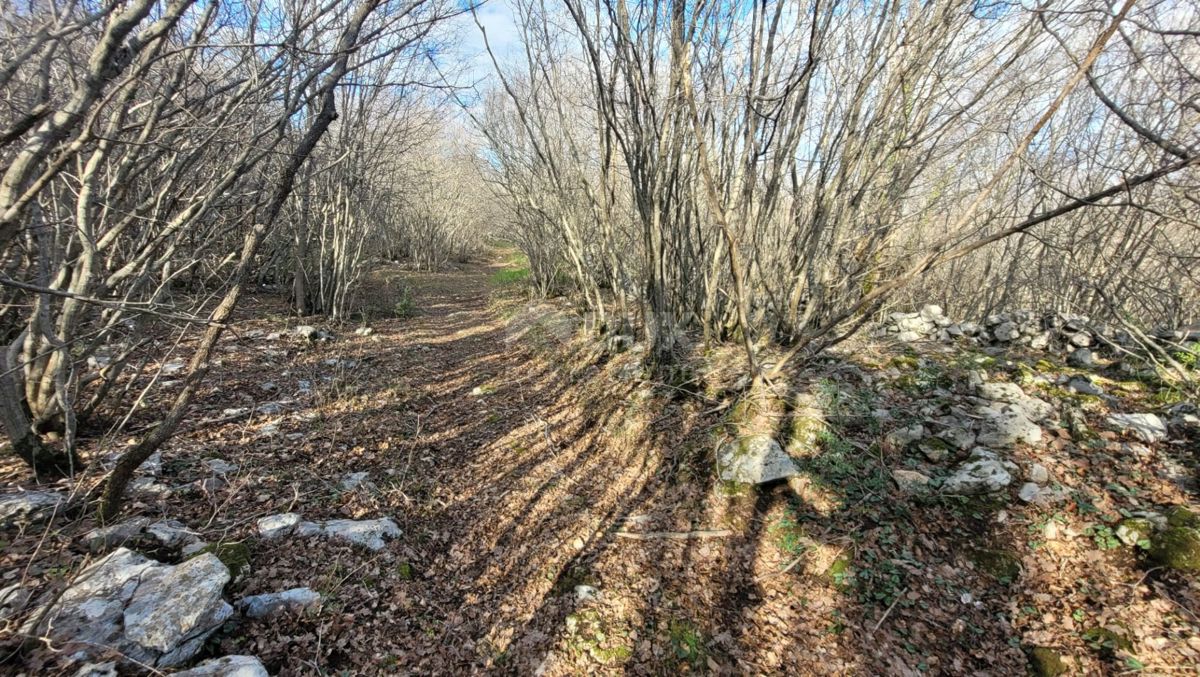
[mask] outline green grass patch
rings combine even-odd
[[[510,286],[523,283],[530,277],[530,269],[526,267],[508,268],[494,272],[491,277],[491,282],[497,286]]]

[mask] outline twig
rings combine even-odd
[[[882,624],[889,616],[904,594],[908,591],[906,587],[897,594],[895,599],[871,630],[872,635],[879,629]]]
[[[693,530],[695,531],[679,532],[664,531],[656,532],[640,532],[618,531],[612,533],[617,537],[638,540],[671,539],[676,540],[686,540],[696,538],[714,538],[731,536],[734,532],[730,530]]]

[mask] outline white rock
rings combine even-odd
[[[120,548],[81,572],[70,587],[47,608],[35,613],[22,631],[31,634],[45,634],[60,649],[79,660],[113,649],[132,661],[162,668],[177,665],[188,660],[198,652],[208,636],[230,617],[232,609],[221,597],[221,592],[229,577],[228,569],[211,553],[173,566],[150,560],[125,548]]]
[[[909,343],[917,341],[921,339],[922,335],[914,331],[901,331],[895,336],[898,341]]]
[[[216,475],[226,475],[234,473],[238,470],[238,466],[227,462],[222,459],[216,458],[210,458],[202,462],[205,467]]]
[[[1086,333],[1081,332],[1075,334],[1070,337],[1069,342],[1074,346],[1081,348],[1086,348],[1092,345],[1092,338]]]
[[[1049,480],[1049,473],[1047,468],[1043,465],[1039,463],[1035,463],[1030,467],[1029,474],[1029,479],[1034,482],[1040,485],[1046,484]]]
[[[1020,332],[1016,324],[1012,322],[1004,322],[996,326],[993,332],[996,340],[1004,342],[1012,341],[1020,336]]]
[[[274,593],[269,593],[251,596],[242,599],[238,604],[242,612],[247,618],[260,619],[286,612],[297,612],[319,604],[321,600],[320,594],[306,587],[301,587]]]
[[[1041,444],[1042,434],[1040,427],[1033,423],[1021,408],[1015,405],[1002,405],[998,408],[992,407],[983,407],[976,411],[982,418],[980,430],[977,436],[977,443],[988,447],[1009,448],[1021,443],[1031,445]]]
[[[266,539],[272,539],[291,534],[301,522],[301,516],[296,513],[281,513],[260,518],[257,523],[257,529],[260,536]]]
[[[1041,490],[1038,484],[1031,482],[1023,484],[1018,493],[1018,497],[1023,501],[1029,503],[1036,501],[1039,497]]]
[[[360,545],[372,550],[382,550],[386,545],[386,539],[397,538],[403,533],[391,518],[381,518],[373,520],[356,520],[342,519],[316,523],[310,522],[302,522],[294,528],[296,535],[304,537],[319,535]]]
[[[980,494],[998,491],[1012,483],[1012,473],[1016,471],[1016,466],[1010,462],[999,458],[994,452],[981,447],[975,449],[968,460],[958,467],[955,473],[945,480],[942,487],[945,492],[953,494]]]
[[[269,677],[269,674],[259,659],[251,656],[236,655],[206,660],[188,670],[174,673],[173,677]]]
[[[138,517],[114,525],[93,529],[82,538],[86,546],[91,552],[100,552],[130,542],[151,543],[160,547],[175,548],[197,541],[198,537],[187,529],[182,523],[174,520],[151,522],[150,518]]]
[[[920,316],[925,319],[931,321],[943,316],[943,310],[940,306],[933,304],[926,304],[919,311]]]
[[[760,484],[786,478],[798,474],[798,470],[790,456],[786,454],[774,439],[766,435],[754,435],[727,442],[719,449],[717,462],[719,475],[722,480],[741,483]]]
[[[1092,351],[1086,348],[1078,348],[1068,355],[1067,361],[1068,365],[1080,368],[1090,368],[1096,365]]]
[[[21,491],[0,496],[0,526],[7,528],[14,525],[39,523],[50,519],[60,507],[65,505],[67,499],[65,495],[57,492],[43,491]]]
[[[594,600],[598,597],[599,592],[595,587],[587,585],[577,585],[574,589],[575,599],[580,602],[585,602]]]
[[[375,488],[373,484],[369,479],[369,472],[356,472],[348,474],[341,479],[340,486],[343,491],[351,491],[361,487],[365,490],[372,492]]]
[[[1157,415],[1150,413],[1134,413],[1132,414],[1113,414],[1107,417],[1106,422],[1108,426],[1121,432],[1128,432],[1144,442],[1153,443],[1167,439],[1168,432],[1166,424]]]
[[[1003,382],[991,382],[980,384],[976,389],[977,394],[983,398],[999,402],[1013,404],[1018,404],[1027,397],[1024,391],[1017,385],[1013,383]]]
[[[117,664],[113,661],[99,663],[85,663],[74,673],[74,677],[118,677]]]
[[[162,653],[156,665],[166,667],[187,661],[199,651],[205,639],[232,615],[232,607],[221,598],[223,588],[230,578],[229,570],[214,554],[206,553],[173,567],[164,567],[161,575],[142,581],[124,611],[124,636],[142,646]]]
[[[906,494],[916,494],[924,492],[928,487],[930,480],[928,476],[916,471],[898,469],[892,471],[893,479],[900,490]]]
[[[1082,376],[1074,376],[1069,379],[1066,385],[1066,390],[1087,395],[1098,396],[1104,395],[1104,391],[1093,383],[1090,379]]]
[[[886,436],[885,440],[888,445],[896,449],[901,449],[912,443],[925,437],[926,433],[926,428],[921,424],[917,423],[906,427],[897,429],[892,431]]]

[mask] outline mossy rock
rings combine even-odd
[[[214,543],[206,546],[195,553],[193,557],[208,553],[214,554],[230,571],[230,581],[236,581],[243,572],[249,568],[251,558],[250,549],[244,542],[230,542],[228,543]]]
[[[1015,554],[1007,551],[991,549],[980,549],[971,551],[968,556],[980,570],[992,576],[1001,582],[1010,583],[1016,581],[1021,572],[1020,558]]]
[[[1200,528],[1200,516],[1183,506],[1174,506],[1165,512],[1168,525],[1172,527],[1181,527]]]
[[[1200,529],[1183,526],[1171,526],[1152,539],[1149,554],[1151,561],[1157,565],[1183,571],[1200,571]]]
[[[1116,537],[1127,546],[1149,547],[1151,537],[1154,531],[1152,522],[1147,518],[1134,518],[1122,519],[1116,530]]]
[[[925,438],[916,443],[917,448],[930,462],[941,462],[950,456],[953,450],[949,444],[940,438]]]
[[[906,355],[898,355],[892,358],[891,363],[894,366],[901,369],[911,369],[916,370],[919,366],[919,361],[917,357]]]
[[[852,569],[852,559],[844,555],[837,558],[828,568],[824,573],[824,577],[837,588],[842,589],[848,588],[852,583],[853,572]]]
[[[1028,651],[1031,673],[1037,677],[1057,677],[1068,672],[1068,667],[1058,652],[1047,647],[1034,647]]]

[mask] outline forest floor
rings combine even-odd
[[[133,494],[127,513],[180,520],[211,542],[244,543],[250,563],[227,589],[231,598],[304,586],[321,592],[322,604],[302,613],[230,625],[209,641],[208,655],[255,654],[274,674],[677,673],[780,674],[1017,674],[1026,671],[1032,646],[1052,647],[1075,672],[1196,672],[1198,592],[1195,580],[1147,567],[1097,526],[1129,505],[1194,503],[1195,495],[1156,473],[1095,452],[1081,462],[1062,444],[1040,459],[1074,491],[1070,503],[1047,507],[1001,499],[902,496],[889,479],[899,451],[880,447],[881,429],[859,419],[821,438],[826,452],[810,462],[812,484],[799,491],[786,485],[754,492],[715,480],[711,461],[728,403],[712,386],[690,393],[642,377],[633,352],[610,355],[595,345],[569,340],[574,326],[555,307],[524,304],[512,269],[500,261],[437,274],[381,269],[368,289],[370,336],[344,328],[334,342],[300,341],[281,301],[263,294],[247,298],[189,426],[164,449],[160,484],[182,487],[165,494]],[[404,533],[379,551],[313,538],[258,539],[254,526],[259,517],[295,511],[308,520],[393,518]],[[78,536],[93,525],[84,520],[67,529],[11,535],[0,569],[49,584],[82,565]],[[8,656],[10,669],[51,670],[59,657],[30,650]],[[833,359],[796,386],[836,384],[848,362]],[[869,404],[899,412],[921,396],[896,390],[898,399]],[[237,466],[218,481],[196,489],[212,475],[208,458]],[[136,414],[129,430],[150,423],[159,409],[152,405]],[[875,353],[862,368],[885,370],[890,356]],[[4,483],[24,483],[21,469],[8,467]],[[360,471],[368,480],[348,489],[342,479]],[[238,408],[264,412],[226,422]],[[847,385],[839,397],[849,402],[861,385]]]

